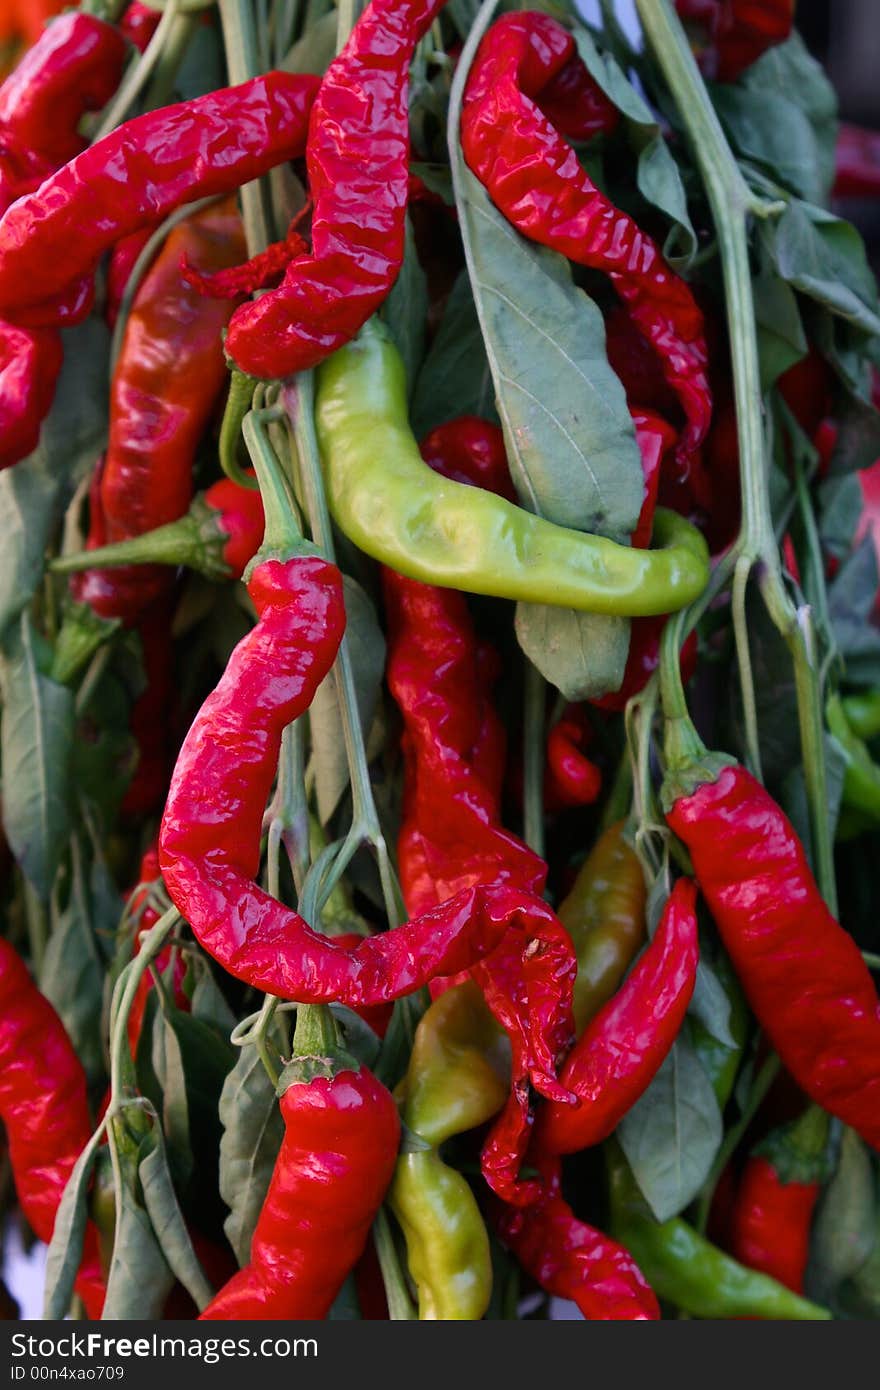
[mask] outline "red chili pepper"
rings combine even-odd
[[[155,223],[186,201],[228,193],[303,152],[308,116],[319,78],[271,72],[247,82],[134,118],[100,140],[47,179],[36,192],[19,199],[0,221],[0,311],[19,322],[29,313],[50,322],[57,318],[57,295],[66,303],[91,282],[92,273],[101,256],[124,237]],[[88,303],[81,303],[78,316],[88,311]]]
[[[161,12],[153,9],[137,0],[131,0],[119,21],[119,29],[142,54],[144,52],[161,19]]]
[[[385,1003],[421,987],[438,974],[454,974],[495,950],[508,932],[521,942],[524,978],[538,992],[546,974],[558,973],[559,923],[536,895],[505,886],[475,886],[390,932],[360,939],[356,947],[345,947],[311,930],[299,915],[262,891],[253,881],[258,867],[262,817],[276,769],[283,729],[308,707],[317,687],[332,665],[344,623],[341,582],[337,569],[319,558],[302,554],[287,560],[267,559],[254,568],[247,585],[259,616],[258,624],[237,646],[216,690],[205,703],[186,738],[174,772],[160,832],[160,862],[168,892],[206,950],[229,972],[267,992],[309,1004],[337,1000],[354,1008]],[[532,1083],[559,1096],[560,1087],[536,1062]]]
[[[577,1108],[548,1103],[543,1109],[536,1123],[536,1143],[541,1150],[557,1154],[571,1153],[605,1140],[650,1083],[668,1053],[680,1029],[694,988],[698,956],[695,885],[689,879],[679,879],[670,895],[656,933],[615,996],[600,1011],[588,1025],[566,1060],[560,1079],[581,1101]]]
[[[0,937],[0,1113],[6,1132],[11,1166],[19,1203],[34,1233],[44,1242],[50,1242],[60,1201],[76,1161],[92,1134],[86,1092],[86,1077],[62,1023],[49,1001],[36,989],[25,966],[11,945]],[[89,1222],[86,1231],[84,1257],[76,1285],[91,1317],[100,1317],[105,1288],[100,1269],[96,1228]]]
[[[630,1254],[610,1237],[579,1220],[559,1193],[558,1169],[548,1183],[548,1198],[524,1209],[498,1205],[492,1209],[497,1232],[525,1270],[547,1292],[556,1297],[573,1300],[586,1320],[658,1320],[660,1315],[656,1297]]]
[[[548,119],[560,132],[572,139],[588,142],[601,134],[612,134],[619,123],[619,112],[596,84],[577,54],[574,50],[572,55],[548,82],[542,85],[536,97],[537,104]]]
[[[697,54],[701,69],[706,76],[721,82],[732,82],[767,50],[788,38],[794,21],[795,0],[676,0],[676,8],[683,21],[699,26],[701,40]]]
[[[563,253],[576,262],[607,273],[634,321],[659,354],[666,379],[680,401],[687,420],[676,454],[680,473],[685,478],[695,469],[698,449],[707,432],[711,414],[711,397],[706,373],[707,357],[702,314],[688,286],[668,268],[656,243],[597,189],[564,140],[535,103],[543,87],[573,56],[573,38],[557,22],[542,14],[509,14],[501,17],[483,38],[469,76],[461,117],[461,138],[465,158],[498,207],[522,234]]]
[[[839,123],[835,156],[835,179],[832,192],[835,197],[851,197],[874,198],[880,195],[880,131],[860,127],[847,123]]]
[[[458,417],[435,428],[421,441],[420,448],[423,459],[435,470],[451,480],[483,488],[516,503],[517,496],[509,471],[502,430],[499,426],[475,416],[466,415]]]
[[[63,352],[59,334],[53,329],[24,329],[0,320],[0,468],[9,467],[26,457],[35,449],[39,439],[42,422],[51,405],[63,359]]]
[[[267,1194],[253,1236],[250,1263],[226,1284],[201,1314],[201,1320],[324,1319],[343,1282],[365,1249],[372,1222],[390,1184],[397,1158],[400,1124],[396,1106],[389,1092],[366,1069],[330,1070],[289,1086],[280,1097],[285,1134]]]
[[[108,450],[94,495],[89,547],[126,540],[185,514],[192,494],[192,466],[195,452],[227,377],[220,333],[229,316],[228,306],[202,298],[182,281],[178,262],[184,248],[204,267],[228,265],[238,257],[244,244],[240,220],[231,200],[198,213],[174,229],[136,294],[112,383]],[[104,618],[131,621],[171,582],[167,569],[140,566],[106,571],[90,570],[72,582],[74,596]]]
[[[208,297],[234,300],[269,286],[278,281],[292,260],[308,251],[307,244],[295,227],[304,213],[300,213],[295,220],[284,239],[274,243],[242,264],[208,274],[202,273],[184,258],[181,269],[184,280],[201,294]]]
[[[232,318],[225,347],[240,369],[260,378],[282,378],[314,365],[350,340],[388,295],[403,260],[409,153],[408,118],[409,69],[415,47],[442,8],[443,0],[372,0],[354,27],[346,45],[325,73],[310,119],[307,161],[309,191],[314,204],[311,255],[298,257],[288,265],[282,286],[239,308]]]
[[[639,618],[632,621],[630,644],[623,680],[618,691],[607,694],[590,702],[598,708],[608,711],[618,711],[624,709],[629,699],[642,690],[659,665],[661,635],[668,619],[664,614],[658,617]],[[691,633],[682,648],[680,656],[680,668],[683,683],[687,683],[693,675],[696,667],[698,643],[696,633]]]
[[[583,750],[592,737],[592,727],[582,706],[569,704],[562,716],[550,730],[547,741],[547,760],[545,776],[545,805],[550,809],[573,807],[590,804],[596,800],[601,790],[602,778],[600,768],[589,759]]]
[[[657,353],[635,324],[623,304],[613,306],[605,318],[606,350],[609,363],[624,387],[630,408],[644,407],[656,412],[663,418],[680,422],[681,409],[677,395],[670,386],[663,372],[661,361]]]
[[[829,1117],[817,1107],[811,1107],[796,1123],[773,1133],[755,1150],[743,1169],[731,1217],[730,1250],[744,1265],[767,1274],[794,1291],[802,1294],[809,1253],[810,1227],[823,1180],[828,1174],[826,1155]]]
[[[825,905],[792,824],[766,790],[743,767],[725,765],[712,782],[683,776],[669,783],[667,822],[689,850],[697,879],[753,1011],[789,1072],[810,1098],[857,1130],[867,1142],[880,1149],[880,1002],[869,971],[853,939],[837,923]]]
[[[0,87],[0,128],[4,141],[36,151],[55,168],[79,154],[88,143],[77,131],[83,114],[101,109],[116,91],[129,52],[125,39],[118,29],[91,15],[71,11],[59,17],[43,33]]]

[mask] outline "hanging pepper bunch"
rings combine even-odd
[[[4,1211],[46,1246],[44,1316],[155,1320],[841,1319],[880,1316],[880,914],[880,605],[868,483],[880,446],[872,367],[880,349],[880,307],[868,252],[828,202],[875,194],[868,137],[833,123],[834,91],[796,32],[794,5],[638,0],[639,41],[612,4],[590,23],[570,12],[377,0],[342,7],[89,0],[78,8],[9,6],[0,94],[0,757],[2,764],[0,1104],[11,1170]]]

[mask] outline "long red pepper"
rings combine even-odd
[[[253,1236],[250,1262],[225,1285],[201,1314],[201,1320],[324,1319],[344,1280],[364,1251],[372,1222],[390,1183],[397,1157],[400,1123],[393,1097],[366,1068],[334,1070],[328,1065],[328,1074],[289,1085],[280,1098],[286,1132]]]
[[[467,162],[504,215],[524,235],[557,250],[578,263],[607,272],[634,322],[659,354],[665,376],[682,405],[687,421],[676,456],[683,477],[693,470],[711,419],[711,395],[706,374],[707,356],[702,315],[689,287],[668,268],[656,243],[596,188],[573,152],[536,103],[542,87],[572,58],[573,40],[570,34],[546,14],[504,14],[490,29],[480,45],[468,79],[461,116],[461,142]]]
[[[6,1132],[11,1167],[21,1208],[35,1234],[47,1244],[51,1239],[58,1207],[76,1161],[92,1134],[86,1091],[86,1076],[62,1023],[49,1001],[36,989],[25,966],[13,947],[0,937],[0,1113]],[[84,1257],[76,1285],[91,1317],[100,1317],[105,1290],[98,1254],[97,1232],[90,1222],[86,1231]]]
[[[567,1058],[560,1079],[581,1101],[576,1108],[547,1103],[536,1123],[536,1143],[542,1151],[558,1154],[574,1152],[605,1140],[650,1083],[669,1051],[681,1027],[694,988],[698,956],[695,885],[690,879],[678,879],[668,900],[655,935],[617,993],[591,1021]]]
[[[723,766],[714,781],[678,778],[669,782],[667,822],[689,850],[699,887],[712,913],[752,1009],[789,1072],[809,1097],[858,1131],[867,1142],[880,1150],[880,1001],[868,969],[854,940],[835,920],[822,899],[801,844],[788,818],[762,785],[742,766]]]
[[[257,377],[282,378],[311,366],[351,339],[390,291],[402,263],[407,199],[409,142],[408,115],[409,68],[416,45],[438,14],[445,0],[372,0],[357,22],[343,50],[326,71],[312,111],[307,151],[308,185],[313,204],[311,255],[297,256],[288,266],[282,286],[237,309],[229,328],[226,350],[241,369]]]
[[[229,972],[270,993],[308,1003],[340,1001],[354,1007],[384,1003],[423,987],[435,975],[457,973],[492,951],[510,931],[521,940],[524,977],[539,989],[546,974],[555,973],[559,924],[549,908],[535,895],[505,885],[465,889],[443,904],[392,930],[347,947],[310,929],[298,914],[265,893],[253,882],[259,863],[262,818],[275,773],[283,729],[307,708],[334,659],[344,625],[341,579],[335,567],[315,556],[301,554],[286,560],[267,559],[256,565],[247,584],[260,620],[236,648],[216,689],[203,706],[183,744],[173,776],[160,833],[160,864],[169,894],[205,948]],[[531,1080],[536,1087],[558,1097],[565,1094],[536,1058]]]
[[[0,312],[16,320],[29,312],[44,322],[58,321],[54,306],[57,296],[70,297],[76,287],[88,281],[101,256],[120,239],[155,223],[186,201],[228,193],[303,152],[308,118],[319,78],[271,72],[247,82],[133,118],[83,152],[50,177],[35,192],[19,199],[0,221]]]
[[[548,1196],[527,1208],[493,1205],[494,1228],[525,1270],[547,1293],[574,1301],[587,1320],[658,1320],[660,1315],[656,1297],[631,1255],[613,1239],[578,1219],[560,1194],[558,1167],[545,1178]]]

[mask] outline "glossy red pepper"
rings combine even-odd
[[[703,770],[671,777],[665,794],[668,824],[688,848],[700,890],[709,906],[752,1009],[789,1072],[809,1097],[858,1131],[867,1142],[880,1149],[880,1002],[868,969],[854,940],[834,919],[822,899],[801,844],[788,818],[762,785],[740,765],[724,765],[712,781]]]
[[[202,298],[183,282],[178,264],[183,250],[204,267],[232,264],[245,246],[240,219],[231,200],[200,212],[174,228],[135,296],[112,381],[108,448],[93,499],[93,517],[87,548],[128,539],[185,514],[192,495],[192,468],[195,452],[227,377],[220,334],[229,316],[229,306]],[[103,571],[92,569],[72,580],[71,589],[77,601],[88,604],[100,617],[131,622],[169,585],[172,576],[163,568],[140,566]]]
[[[59,334],[53,329],[24,329],[0,320],[0,468],[9,467],[29,455],[39,442],[41,424],[51,405],[63,359],[63,352]]]
[[[595,801],[601,791],[602,777],[600,768],[590,760],[585,751],[592,737],[592,727],[582,706],[568,704],[562,716],[550,730],[547,740],[547,759],[545,775],[545,806],[549,809],[587,805]]]
[[[706,76],[722,82],[732,82],[769,48],[784,41],[790,34],[794,22],[795,0],[676,0],[676,10],[686,23],[696,25],[700,33],[697,55],[702,70]]]
[[[307,153],[308,186],[314,206],[311,229],[312,253],[290,261],[282,286],[235,311],[227,338],[227,352],[242,370],[259,378],[283,378],[312,366],[350,340],[389,293],[403,261],[409,149],[408,110],[409,69],[415,48],[443,6],[443,0],[370,0],[341,52],[326,71],[310,117]]]
[[[133,0],[127,6],[118,23],[119,29],[140,52],[144,52],[161,19],[161,12],[153,9],[137,0]]]
[[[88,311],[91,275],[101,256],[124,237],[154,224],[183,203],[229,192],[303,152],[308,116],[318,83],[315,77],[274,72],[132,119],[83,152],[9,209],[0,221],[0,312],[20,322],[27,316],[45,323],[59,322],[59,302],[67,307],[66,323]],[[74,299],[79,307],[71,314],[69,306]]]
[[[0,1113],[6,1133],[11,1167],[19,1203],[34,1233],[46,1243],[50,1242],[59,1205],[76,1161],[92,1134],[86,1091],[86,1077],[62,1023],[49,1001],[36,989],[25,966],[11,945],[0,937]],[[91,1317],[100,1317],[105,1291],[98,1254],[97,1232],[90,1222],[86,1230],[84,1256],[76,1285]]]
[[[535,102],[542,88],[572,57],[574,39],[548,15],[527,13],[502,15],[483,38],[469,75],[461,116],[461,141],[466,160],[497,206],[522,234],[560,252],[579,263],[606,272],[636,324],[658,353],[666,379],[681,403],[687,422],[678,444],[677,461],[681,477],[695,470],[699,447],[707,432],[711,415],[711,396],[706,374],[707,356],[702,314],[688,286],[668,268],[656,243],[597,189],[565,141]]]
[[[835,155],[835,177],[832,193],[838,197],[876,198],[880,193],[880,131],[865,128],[842,122],[838,127]]]
[[[483,488],[512,502],[517,502],[517,496],[510,474],[504,443],[503,432],[499,426],[475,416],[463,415],[434,428],[421,442],[420,450],[425,462],[451,480]]]
[[[267,1194],[253,1235],[250,1263],[231,1278],[201,1314],[201,1320],[325,1319],[339,1288],[364,1251],[372,1223],[390,1183],[397,1157],[400,1121],[392,1095],[365,1068],[339,1070],[326,1063],[326,1073],[289,1085],[280,1098],[285,1133]]]
[[[824,1178],[828,1176],[827,1158],[828,1116],[814,1106],[791,1125],[770,1135],[749,1157],[741,1176],[730,1218],[730,1250],[741,1263],[769,1275],[797,1293],[802,1293],[809,1254],[811,1223]]]
[[[548,1182],[549,1196],[526,1209],[498,1205],[493,1212],[497,1232],[525,1270],[548,1294],[573,1301],[587,1320],[658,1320],[660,1315],[656,1297],[630,1254],[610,1237],[577,1219],[568,1203],[560,1196],[558,1170]]]
[[[682,1025],[694,987],[698,957],[695,884],[686,878],[676,881],[655,934],[619,990],[588,1025],[567,1058],[559,1079],[581,1100],[577,1107],[546,1104],[536,1122],[536,1143],[543,1152],[561,1154],[574,1152],[606,1139],[649,1084],[666,1057]]]

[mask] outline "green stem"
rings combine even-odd
[[[242,430],[261,493],[265,519],[265,527],[263,541],[258,557],[267,553],[298,551],[308,547],[302,537],[294,500],[286,479],[256,411],[250,411],[243,421]]]
[[[47,918],[45,907],[29,880],[22,874],[26,924],[31,958],[35,972],[39,974],[49,937]]]
[[[323,1005],[299,1005],[297,1009],[293,1043],[293,1056],[298,1057],[308,1057],[331,1058],[338,1049],[340,1040],[335,1019],[329,1006]]]
[[[355,688],[348,634],[342,640],[334,670],[340,715],[352,788],[354,824],[363,827],[363,835],[374,845],[389,926],[396,926],[401,919],[401,899],[373,795]],[[300,468],[300,477],[314,541],[328,559],[333,560],[335,555],[332,527],[323,484],[319,452],[314,423],[314,386],[312,372],[299,373],[294,382],[282,387],[282,399],[292,426]]]
[[[229,82],[234,87],[259,74],[261,70],[259,43],[253,0],[218,0]],[[275,238],[270,205],[261,180],[255,180],[243,186],[240,191],[243,218],[248,255],[252,257],[265,249]]]
[[[416,1312],[408,1292],[387,1214],[383,1207],[377,1214],[373,1226],[373,1236],[384,1284],[390,1320],[416,1320]]]
[[[147,106],[151,109],[159,108],[168,104],[173,91],[176,78],[190,41],[200,26],[200,22],[195,14],[178,13],[175,18],[175,22],[169,29],[168,37],[155,68],[147,96]]]
[[[770,216],[781,208],[758,199],[747,186],[728,145],[680,23],[667,0],[636,0],[642,25],[672,93],[700,169],[717,232],[723,275],[733,373],[740,460],[742,522],[735,555],[758,567],[761,592],[768,614],[788,645],[793,660],[801,740],[817,874],[821,890],[833,912],[836,898],[833,870],[833,850],[827,814],[827,784],[819,685],[794,607],[784,587],[770,509],[756,328],[747,237],[747,215]]]
[[[344,48],[359,17],[363,7],[360,0],[337,0],[337,30],[336,47],[337,55]]]
[[[254,394],[258,384],[257,380],[233,367],[224,413],[221,422],[218,450],[221,467],[226,476],[239,485],[251,489],[258,488],[259,484],[242,469],[238,460],[238,443],[244,419],[253,406]]]
[[[523,752],[524,786],[523,800],[525,841],[540,858],[545,857],[543,802],[545,751],[544,727],[545,715],[545,681],[539,670],[527,659],[525,673]]]
[[[180,10],[180,0],[169,0],[158,26],[146,49],[129,70],[115,96],[104,113],[92,141],[98,142],[125,120],[129,111],[150,78],[177,23]]]
[[[176,907],[171,907],[148,931],[143,938],[138,953],[121,974],[115,985],[111,1005],[111,1105],[118,1105],[131,1073],[132,1061],[128,1043],[127,1022],[141,980],[162,948],[169,933],[180,918]]]
[[[751,562],[747,556],[738,556],[735,567],[731,599],[731,610],[740,681],[743,713],[745,758],[746,766],[758,780],[762,778],[760,746],[754,681],[750,650],[746,610],[747,587],[751,569]]]

